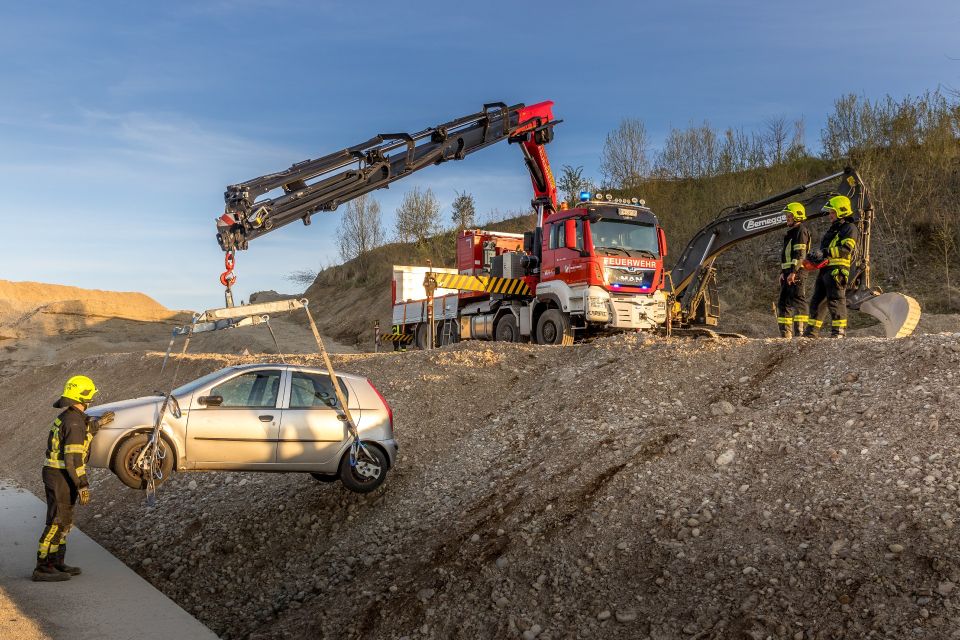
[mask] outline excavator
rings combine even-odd
[[[715,261],[721,254],[739,243],[764,234],[787,229],[787,218],[782,206],[791,200],[804,203],[809,221],[826,216],[821,207],[834,195],[846,195],[851,199],[859,229],[858,250],[851,263],[851,271],[846,298],[848,308],[866,313],[880,321],[887,337],[903,337],[911,334],[919,322],[921,311],[919,303],[913,298],[900,293],[885,293],[871,282],[870,252],[874,212],[864,181],[855,169],[848,167],[843,170],[755,202],[741,204],[722,210],[714,220],[696,232],[683,251],[667,278],[667,288],[673,301],[671,325],[679,327],[716,327],[719,321],[719,301]],[[808,261],[804,266],[808,271],[817,268]]]
[[[545,147],[554,137],[553,102],[526,104],[488,103],[479,111],[415,133],[386,133],[320,158],[302,161],[282,171],[226,187],[224,212],[217,220],[217,241],[225,253],[225,270],[221,275],[227,307],[233,307],[232,289],[237,251],[247,249],[251,240],[298,220],[309,226],[313,213],[334,211],[338,206],[432,165],[460,159],[502,140],[519,145],[533,185],[536,227],[521,237],[471,230],[458,241],[458,270],[431,276],[434,285],[457,293],[452,308],[409,319],[405,305],[402,332],[415,332],[429,321],[431,335],[437,335],[440,322],[454,323],[457,339],[529,340],[551,344],[570,344],[575,334],[603,330],[714,330],[720,317],[715,261],[725,251],[745,240],[787,228],[781,205],[791,198],[804,202],[811,220],[824,215],[819,209],[832,195],[845,194],[854,202],[861,235],[849,283],[848,306],[878,318],[889,338],[909,335],[917,325],[921,309],[915,300],[900,293],[884,293],[871,284],[870,251],[873,210],[863,180],[852,167],[770,197],[725,209],[691,238],[672,270],[665,269],[666,237],[654,213],[641,201],[584,193],[579,203],[560,203]]]

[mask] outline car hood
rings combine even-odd
[[[86,411],[87,415],[98,417],[108,411],[112,411],[116,413],[124,412],[133,409],[152,406],[157,408],[163,401],[164,397],[156,395],[150,395],[132,399],[108,403],[94,406],[90,408]]]

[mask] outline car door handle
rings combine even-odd
[[[262,422],[269,422],[273,421],[273,416],[271,415],[260,415],[258,419]]]

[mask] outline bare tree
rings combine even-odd
[[[396,235],[399,240],[406,242],[415,242],[420,245],[440,228],[440,204],[431,189],[421,190],[418,186],[406,193],[396,213]]]
[[[660,176],[679,178],[700,178],[713,176],[719,173],[723,160],[716,133],[707,122],[700,126],[692,126],[685,130],[672,129],[657,160],[657,172]]]
[[[768,158],[771,164],[781,164],[786,159],[788,135],[788,123],[785,117],[781,116],[767,120],[765,127],[764,139]]]
[[[363,195],[350,201],[344,214],[337,234],[340,256],[345,261],[357,259],[363,269],[366,255],[373,249],[383,244],[385,234],[382,222],[380,205],[372,196]]]
[[[648,136],[643,122],[639,119],[625,118],[617,128],[606,136],[600,167],[605,183],[617,188],[629,188],[638,186],[644,177],[649,173],[650,165],[648,158]]]
[[[583,166],[574,167],[570,165],[563,165],[560,178],[557,181],[557,186],[561,193],[563,199],[572,205],[579,202],[579,195],[581,191],[592,191],[592,182],[583,176]]]
[[[452,204],[452,213],[451,218],[458,231],[472,227],[475,223],[476,209],[475,201],[473,195],[466,192],[458,193]]]
[[[311,270],[298,270],[286,275],[285,279],[301,287],[305,290],[311,286],[317,278],[319,272]]]

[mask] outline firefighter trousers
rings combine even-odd
[[[46,525],[40,538],[37,557],[38,563],[53,559],[62,546],[66,544],[66,540],[73,523],[73,508],[78,498],[77,490],[70,481],[67,471],[44,466],[42,472],[43,480],[47,502]]]
[[[782,337],[791,337],[795,330],[797,335],[803,332],[805,326],[808,321],[806,296],[803,281],[799,275],[794,284],[788,284],[785,278],[782,279],[777,306],[777,319],[780,332]]]
[[[809,333],[815,334],[824,323],[826,316],[825,307],[830,310],[832,335],[844,335],[847,326],[846,285],[846,278],[841,275],[834,277],[828,267],[819,271],[810,304],[809,311],[810,324],[808,329]]]

